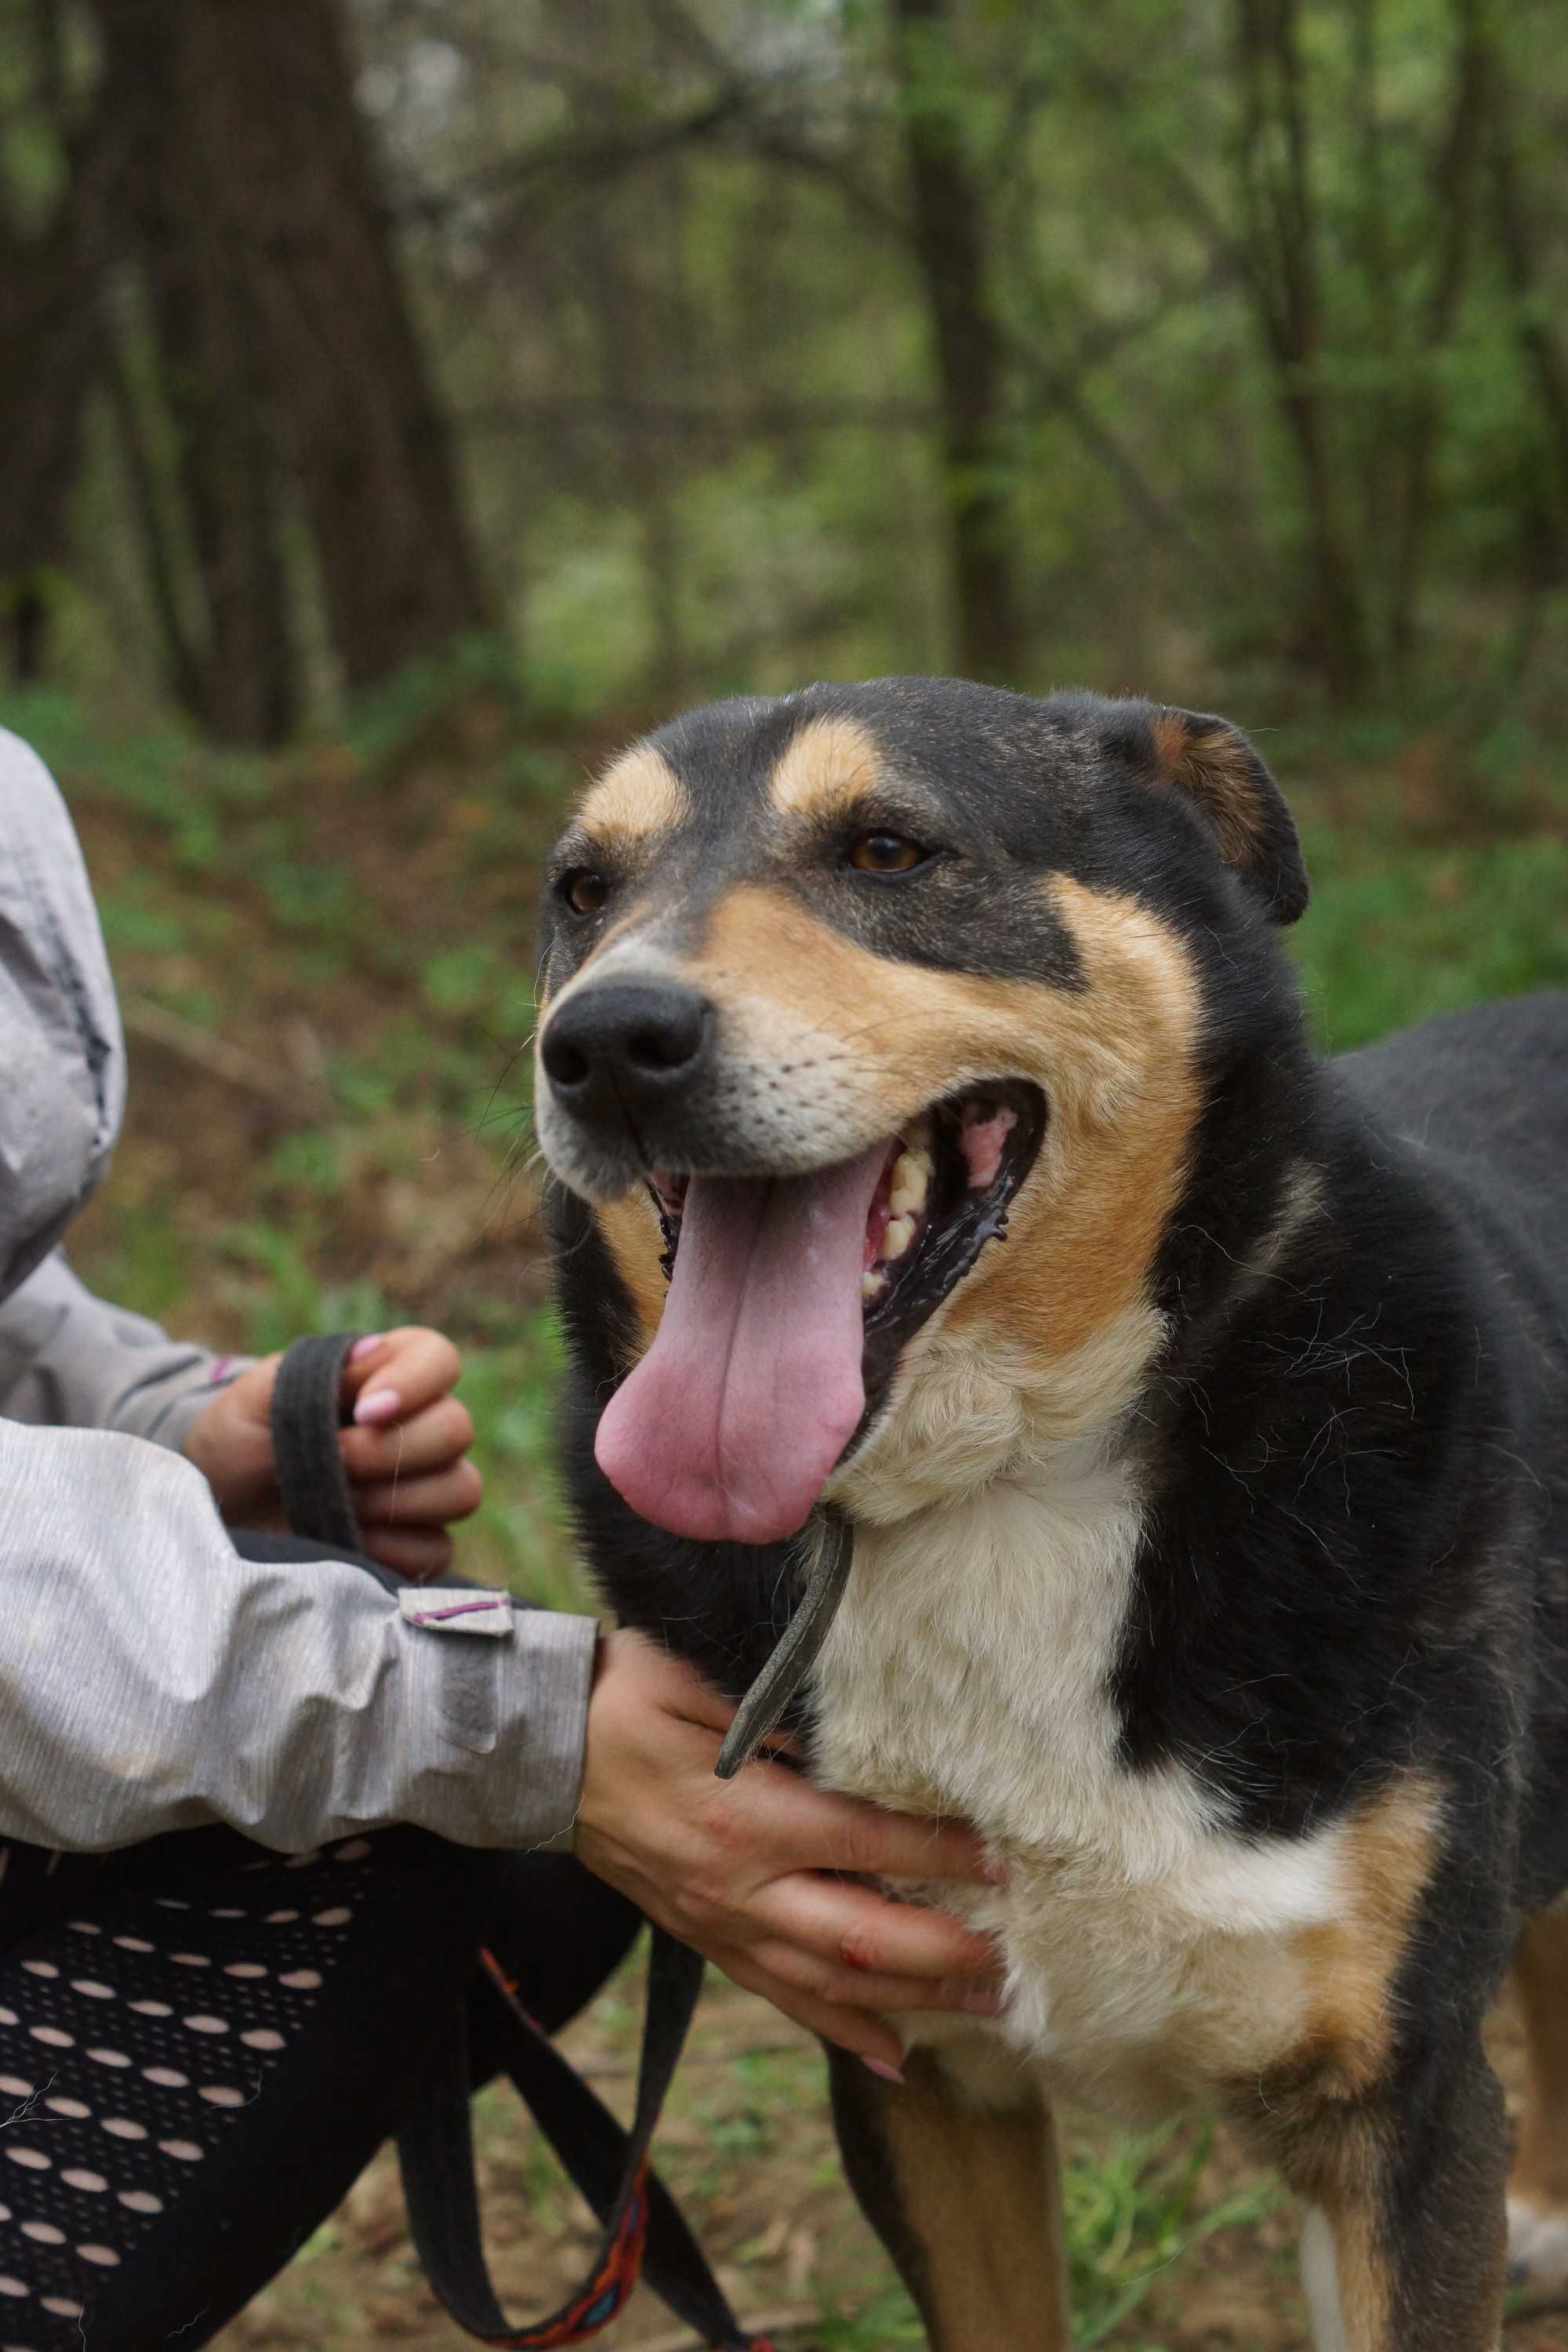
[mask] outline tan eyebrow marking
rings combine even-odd
[[[577,814],[578,823],[592,835],[634,844],[675,830],[691,814],[691,803],[688,791],[662,755],[647,745],[637,745],[620,755],[589,790]]]
[[[854,721],[840,716],[814,719],[795,736],[775,765],[769,781],[770,797],[780,813],[812,817],[840,815],[876,786],[881,774],[881,751],[872,736]]]

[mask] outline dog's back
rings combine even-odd
[[[1521,1580],[1533,1590],[1534,1612],[1526,1650],[1528,1680],[1518,1695],[1528,1723],[1526,1809],[1521,1840],[1521,1900],[1527,1911],[1559,1894],[1568,1877],[1568,994],[1552,992],[1445,1014],[1335,1064],[1370,1117],[1405,1140],[1431,1181],[1459,1211],[1477,1280],[1490,1296],[1489,1335],[1501,1354],[1509,1400],[1508,1425],[1494,1440],[1526,1473],[1521,1501],[1531,1523],[1520,1562]]]
[[[1559,1330],[1568,1342],[1568,1223],[1563,1192],[1568,1164],[1568,993],[1552,992],[1486,1004],[1438,1016],[1385,1041],[1341,1056],[1333,1066],[1375,1118],[1449,1171],[1486,1218],[1503,1220],[1540,1271],[1543,1300],[1555,1299]]]

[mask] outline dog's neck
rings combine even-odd
[[[1108,1457],[1114,1452],[1163,1341],[1165,1319],[1151,1307],[1139,1305],[1066,1357],[1041,1364],[1020,1344],[970,1334],[952,1338],[940,1329],[931,1335],[899,1383],[889,1413],[831,1483],[827,1494],[857,1520],[886,1527],[975,1494],[997,1482],[1048,1484],[1054,1468],[1069,1476],[1085,1459]]]

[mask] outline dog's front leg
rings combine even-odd
[[[933,2352],[1067,2352],[1070,2345],[1057,2158],[1050,2116],[1029,2085],[1020,2082],[1005,2092],[1007,2105],[984,2104],[960,2087],[936,2053],[918,2050],[908,2055],[903,2084],[882,2084],[846,2053],[829,2050],[833,2109],[847,2177],[920,2311]]]
[[[1479,2024],[1406,2059],[1387,2080],[1362,2096],[1342,2101],[1297,2091],[1276,2095],[1265,2133],[1289,2182],[1302,2200],[1301,2264],[1317,2352],[1497,2352],[1505,2276],[1506,2125],[1501,2090],[1481,2047]]]
[[[1510,2199],[1510,2251],[1517,2272],[1533,2287],[1556,2291],[1568,2282],[1568,1911],[1559,1908],[1525,1925],[1514,1958],[1515,1982],[1529,2049],[1531,2081],[1522,2127],[1514,2163]]]

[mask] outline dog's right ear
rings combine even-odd
[[[1151,781],[1155,788],[1182,795],[1204,823],[1226,864],[1262,899],[1272,921],[1285,925],[1297,920],[1308,906],[1310,885],[1296,824],[1276,782],[1250,739],[1222,718],[1166,706],[1145,705]]]

